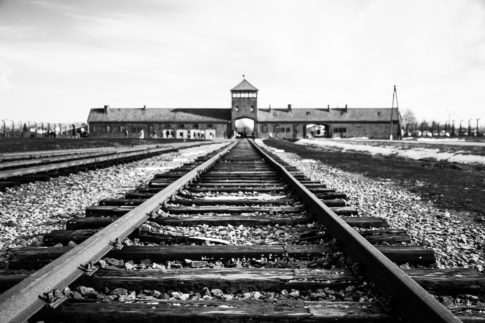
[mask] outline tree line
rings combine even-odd
[[[423,136],[430,137],[459,137],[484,136],[485,130],[484,126],[480,124],[480,118],[465,120],[451,120],[444,122],[440,122],[433,120],[424,120],[418,121],[413,111],[408,108],[401,113],[403,132],[405,136],[412,136],[419,137]]]

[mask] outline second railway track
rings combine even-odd
[[[455,275],[451,272],[420,268],[433,264],[434,258],[432,250],[410,245],[405,231],[388,229],[384,219],[356,216],[356,211],[346,205],[345,196],[322,183],[310,181],[303,174],[247,141],[235,143],[193,163],[167,173],[157,175],[150,183],[126,194],[125,198],[105,200],[86,210],[86,217],[68,221],[66,230],[53,231],[44,237],[45,244],[52,247],[26,248],[12,251],[8,270],[0,272],[0,287],[9,289],[0,295],[0,318],[5,322],[29,319],[33,321],[58,322],[209,321],[248,321],[417,322],[481,322],[485,316],[479,313],[464,313],[458,317],[442,305],[419,284],[433,291],[435,296],[444,293],[471,293],[480,291],[485,280],[480,275]],[[397,266],[404,262],[416,267],[405,272]],[[80,244],[73,248],[67,246],[71,240]]]
[[[66,175],[79,171],[110,166],[111,165],[129,162],[165,153],[176,151],[179,149],[203,145],[208,143],[195,142],[197,143],[181,143],[170,145],[153,145],[115,148],[111,147],[80,149],[65,149],[50,151],[40,151],[25,153],[10,153],[0,154],[0,190],[28,182],[40,180],[47,180],[53,177],[61,175]]]

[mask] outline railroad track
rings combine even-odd
[[[433,250],[409,245],[409,238],[403,230],[390,230],[383,219],[358,216],[354,210],[346,205],[345,194],[309,180],[301,173],[247,141],[230,143],[222,149],[172,171],[158,175],[146,185],[126,194],[124,199],[101,200],[99,205],[86,209],[86,217],[69,220],[65,230],[52,231],[43,238],[47,247],[12,250],[8,269],[0,273],[0,288],[7,289],[0,297],[0,317],[2,322],[14,322],[29,319],[33,321],[58,322],[116,321],[120,322],[147,321],[251,321],[414,322],[482,322],[485,315],[465,309],[451,309],[460,315],[455,315],[436,300],[435,296],[464,293],[479,293],[484,284],[483,276],[464,270],[439,270],[425,267],[434,264]],[[396,265],[405,263],[412,265],[414,269],[402,270]]]
[[[160,154],[172,152],[182,148],[188,148],[205,144],[205,143],[186,143],[174,145],[150,145],[138,147],[130,147],[114,148],[110,147],[83,149],[75,149],[52,151],[46,151],[0,154],[0,190],[28,182],[40,180],[47,180],[53,177],[61,175],[67,175],[74,172],[110,166],[116,164],[128,162],[150,157]]]

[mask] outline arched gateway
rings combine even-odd
[[[255,136],[255,122],[253,119],[247,118],[239,118],[241,119],[236,119],[234,123],[235,125],[236,138],[254,138]]]

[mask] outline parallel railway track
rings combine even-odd
[[[181,143],[169,145],[153,145],[137,147],[111,148],[113,147],[81,149],[75,149],[51,151],[41,151],[26,153],[10,153],[0,154],[0,190],[23,183],[39,180],[47,180],[52,177],[62,175],[67,175],[73,172],[95,168],[105,167],[111,165],[128,162],[157,155],[163,153],[167,153],[175,151],[181,148],[187,148],[201,145],[206,143]]]
[[[7,289],[0,297],[0,318],[7,323],[26,319],[54,322],[116,321],[120,322],[145,321],[291,321],[434,322],[485,321],[481,313],[464,313],[457,316],[438,302],[433,295],[460,293],[480,293],[485,281],[482,276],[469,271],[423,268],[434,263],[432,250],[409,244],[410,240],[405,231],[389,229],[383,219],[358,216],[355,210],[346,205],[345,194],[309,180],[305,176],[276,157],[245,141],[231,144],[221,150],[167,173],[158,175],[146,185],[126,194],[123,199],[107,199],[86,210],[86,217],[69,220],[65,230],[56,230],[46,235],[44,240],[47,247],[12,250],[8,269],[0,273],[0,288]],[[415,268],[404,271],[397,266],[405,262]],[[75,247],[67,246],[71,241],[79,244]]]

